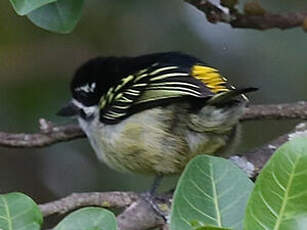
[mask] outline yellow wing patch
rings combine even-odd
[[[214,68],[198,65],[194,65],[192,68],[192,76],[201,81],[214,93],[217,93],[230,91],[230,90],[226,88],[225,84],[227,80],[218,73],[218,70],[214,69]]]

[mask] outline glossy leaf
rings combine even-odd
[[[57,1],[58,0],[10,0],[10,1],[13,6],[13,7],[17,14],[21,15],[25,15],[36,9],[45,5],[49,3]]]
[[[242,229],[243,218],[247,201],[250,193],[253,187],[253,183],[248,178],[244,172],[243,172],[229,161],[224,159],[205,155],[202,155],[195,158],[188,164],[179,181],[174,196],[171,217],[171,230],[191,230],[193,221],[197,220],[205,225],[210,225],[222,228],[230,228],[238,230]]]
[[[252,193],[248,204],[244,227],[245,230],[255,229],[266,230],[292,230],[307,229],[307,164],[307,138],[297,138],[285,144],[277,150],[261,172],[257,179],[254,191]]]
[[[46,5],[28,14],[28,18],[36,25],[47,30],[60,33],[68,33],[72,31],[75,27],[80,18],[83,6],[84,0],[58,0],[58,1]]]
[[[26,195],[19,193],[10,193],[8,194],[0,195],[0,230],[39,230],[42,223],[43,219],[42,215],[38,207],[34,201]]]
[[[228,228],[227,229],[225,228],[223,228],[211,226],[201,226],[203,227],[199,227],[195,229],[192,230],[232,230]]]
[[[216,227],[216,226],[205,225],[201,222],[197,221],[192,221],[191,224],[192,227],[191,230],[232,230],[228,228],[227,229],[225,228]]]
[[[117,230],[117,226],[115,217],[113,213],[105,209],[96,207],[89,207],[87,208],[83,208],[76,211],[72,213],[63,219],[54,229],[55,230]]]

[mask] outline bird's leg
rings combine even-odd
[[[153,183],[149,192],[152,196],[154,196],[158,188],[162,181],[163,177],[162,175],[159,175],[155,176]]]
[[[155,212],[159,215],[166,221],[167,219],[168,211],[168,207],[166,208],[167,205],[165,206],[164,202],[157,200],[157,198],[155,196],[158,188],[161,183],[163,176],[161,175],[157,175],[159,176],[156,176],[150,190],[147,192],[143,194],[143,199],[149,203]]]

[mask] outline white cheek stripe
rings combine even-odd
[[[98,106],[86,106],[81,103],[78,101],[74,99],[72,99],[72,103],[78,107],[79,108],[83,110],[86,115],[90,115],[94,114],[97,109],[98,109]]]

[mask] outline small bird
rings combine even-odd
[[[77,70],[70,85],[72,100],[57,113],[63,116],[76,116],[82,129],[86,134],[99,159],[104,162],[110,167],[121,172],[129,172],[161,176],[181,173],[190,159],[199,154],[217,154],[228,145],[235,136],[236,127],[247,103],[247,99],[244,94],[255,90],[255,88],[236,89],[227,83],[227,79],[220,75],[218,71],[196,58],[179,52],[165,52],[133,57],[99,57],[89,60]]]

